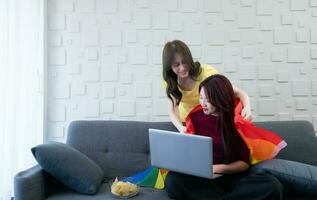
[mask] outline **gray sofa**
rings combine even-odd
[[[153,128],[169,130],[176,130],[170,122],[146,122],[124,121],[74,121],[69,125],[67,139],[67,144],[77,149],[86,155],[94,161],[101,167],[105,174],[107,181],[101,185],[99,192],[95,195],[83,195],[69,190],[40,168],[38,165],[17,174],[14,180],[14,192],[16,200],[41,200],[45,199],[50,200],[106,200],[117,199],[110,193],[109,186],[109,181],[116,177],[126,177],[143,170],[150,166],[149,148],[148,141],[148,129]],[[315,138],[315,133],[311,123],[306,121],[280,121],[278,122],[257,122],[256,125],[273,131],[277,133],[287,141],[288,147],[280,152],[278,158],[298,161],[313,165],[317,165],[317,149],[313,149],[308,143],[313,142],[311,138]],[[139,194],[132,199],[139,200],[167,200],[169,198],[164,190],[158,190],[147,188],[142,188]],[[314,199],[306,196],[298,196],[287,193],[284,199]],[[303,141],[302,138],[309,138]]]

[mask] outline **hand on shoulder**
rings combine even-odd
[[[252,115],[251,108],[247,107],[244,107],[241,112],[242,117],[246,120],[248,121],[252,121]]]

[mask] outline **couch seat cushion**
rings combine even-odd
[[[118,200],[118,197],[113,196],[111,192],[110,191],[110,183],[103,183],[100,188],[100,189],[97,194],[93,196],[85,195],[80,194],[72,191],[65,191],[57,193],[47,198],[47,200],[70,200],[68,199],[75,200],[92,200],[90,199],[97,200]],[[147,188],[141,187],[138,195],[130,199],[137,200],[170,200],[170,199],[165,191],[166,190],[158,190],[151,188]]]

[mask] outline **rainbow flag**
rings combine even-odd
[[[242,102],[238,99],[236,99],[235,115],[234,119],[236,128],[240,134],[240,135],[248,147],[250,151],[251,157],[251,164],[256,164],[264,160],[272,159],[278,154],[280,150],[287,146],[286,142],[276,134],[270,131],[257,127],[251,122],[243,119],[241,112],[243,108]]]
[[[133,176],[122,179],[121,181],[125,182],[129,182],[143,187],[147,187],[159,189],[164,189],[165,185],[164,183],[168,170],[162,169],[155,167],[150,167],[145,170],[134,175]]]

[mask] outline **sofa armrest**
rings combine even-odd
[[[16,174],[14,178],[14,196],[15,200],[41,200],[45,199],[45,183],[44,172],[40,166],[37,165],[33,167],[24,171],[22,171]]]
[[[14,192],[15,200],[42,200],[46,199],[50,195],[63,191],[68,190],[65,186],[53,177],[46,172],[38,165],[24,171],[17,173],[14,178]]]

